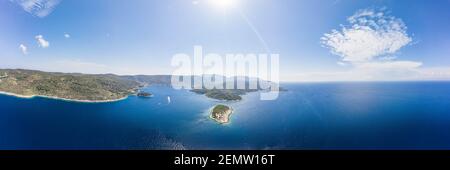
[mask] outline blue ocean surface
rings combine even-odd
[[[289,91],[281,92],[277,100],[267,101],[259,100],[259,92],[246,94],[240,102],[226,102],[214,100],[185,90],[175,90],[168,86],[156,85],[147,87],[143,90],[154,94],[153,98],[142,98],[131,96],[125,100],[108,103],[78,103],[37,97],[32,99],[24,99],[0,94],[0,149],[450,149],[450,82],[357,82],[353,83],[285,83],[281,86]],[[234,108],[230,124],[221,125],[208,118],[208,110],[216,104],[226,104]]]

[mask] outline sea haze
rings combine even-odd
[[[450,82],[362,82],[360,83],[287,83],[281,85],[289,91],[282,92],[276,101],[260,101],[258,92],[246,94],[240,102],[221,102],[184,90],[174,90],[169,86],[155,85],[142,89],[155,95],[151,98],[141,98],[134,96],[122,101],[107,103],[80,103],[42,98],[24,99],[0,94],[0,149],[450,149]],[[216,104],[226,104],[234,108],[230,124],[221,125],[208,118],[208,110]]]

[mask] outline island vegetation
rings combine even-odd
[[[170,76],[156,76],[150,81],[138,81],[139,78],[144,79],[143,77],[121,76],[110,74],[89,74],[67,73],[57,73],[18,69],[0,69],[0,75],[2,75],[0,79],[0,93],[7,94],[23,97],[31,97],[38,96],[85,102],[104,102],[120,100],[131,94],[136,94],[139,89],[144,86],[153,83],[153,81],[162,82],[166,80],[170,80]]]
[[[144,98],[149,98],[153,96],[151,93],[145,92],[140,92],[136,94],[138,95],[136,96]]]
[[[225,105],[219,104],[220,105],[216,105],[212,110],[210,116],[210,118],[221,124],[224,124],[229,122],[230,116],[232,114],[232,110],[231,107]]]
[[[261,81],[261,80],[257,78],[243,77],[218,77],[222,79],[223,79],[223,83],[216,86],[221,88],[219,89],[216,88],[212,89],[203,88],[199,89],[192,89],[191,91],[195,93],[204,95],[209,98],[220,100],[229,101],[237,101],[242,100],[242,96],[248,93],[263,90],[260,83],[271,83],[268,81]],[[256,84],[256,88],[250,88],[250,87],[251,82],[252,83]],[[232,83],[232,88],[227,87],[227,83]],[[243,85],[241,88],[238,88],[238,84]]]
[[[194,89],[190,91],[198,94],[202,94],[209,98],[220,100],[233,101],[241,100],[242,99],[241,95],[245,95],[248,92],[255,91],[253,90],[248,90],[230,89]]]

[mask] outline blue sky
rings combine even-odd
[[[272,53],[280,53],[280,73],[282,81],[401,80],[450,80],[450,0],[438,0],[431,2],[424,0],[403,1],[399,0],[375,0],[371,1],[351,0],[238,0],[233,7],[226,9],[211,5],[210,0],[137,0],[130,1],[116,0],[60,0],[0,0],[0,68],[20,68],[67,72],[133,74],[170,74],[174,69],[170,64],[172,56],[178,53],[193,53],[193,45],[202,45],[205,53],[213,52],[221,54],[232,53],[266,53],[268,48]],[[376,21],[392,19],[392,25],[383,25],[384,29],[365,27],[360,23],[350,23],[349,18],[358,16]],[[332,44],[329,40],[339,36],[343,38]],[[383,13],[383,18],[371,16],[370,14]],[[404,24],[403,28],[391,28],[398,23]],[[43,3],[47,5],[36,7],[33,3]],[[330,34],[336,29],[337,34]]]

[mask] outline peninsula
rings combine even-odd
[[[0,75],[5,75],[0,78],[0,93],[3,94],[26,98],[31,98],[37,96],[49,98],[58,99],[81,102],[108,102],[117,101],[128,97],[128,95],[137,93],[138,89],[148,82],[135,81],[134,77],[120,76],[109,74],[100,75],[71,73],[56,73],[18,69],[0,69]]]

